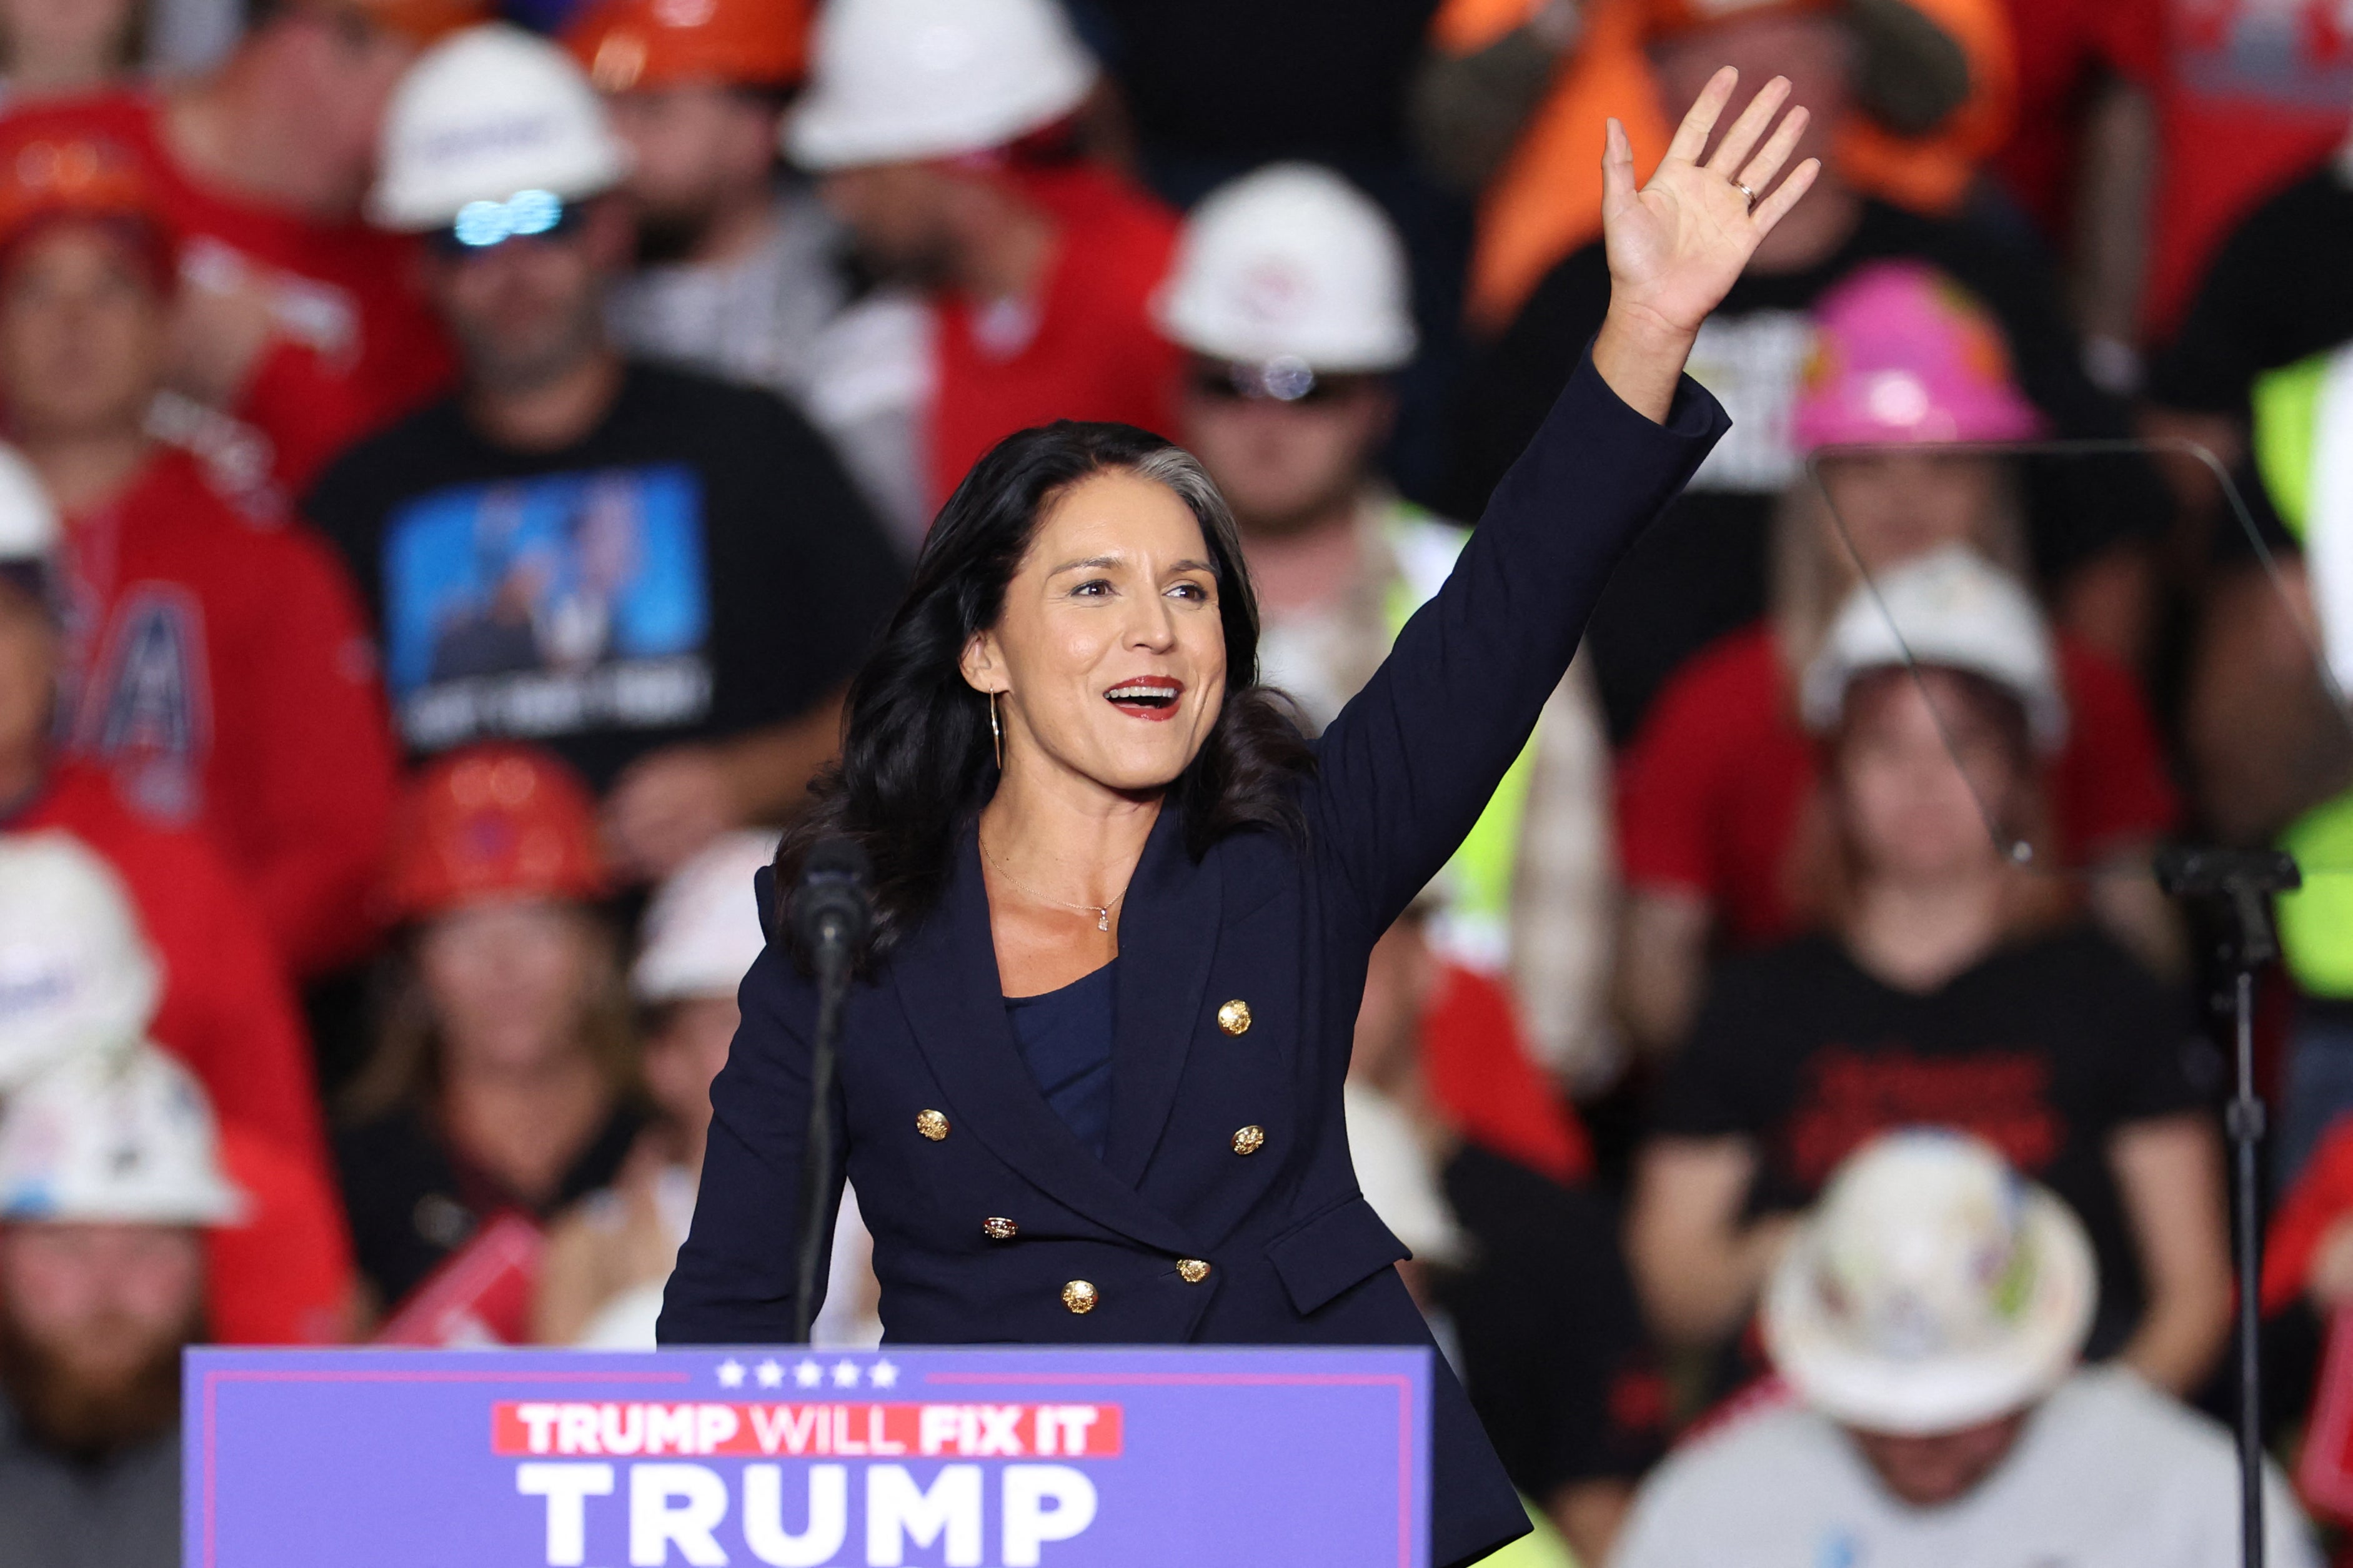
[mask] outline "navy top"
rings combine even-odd
[[[1062,988],[1030,996],[1004,999],[1018,1048],[1043,1096],[1058,1117],[1099,1160],[1106,1151],[1111,1122],[1114,960]]]

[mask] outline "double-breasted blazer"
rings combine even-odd
[[[974,826],[966,823],[941,901],[849,994],[831,1113],[873,1242],[886,1336],[906,1343],[1431,1343],[1393,1263],[1409,1256],[1359,1194],[1343,1121],[1342,1092],[1370,948],[1465,837],[1563,676],[1614,560],[1679,489],[1729,422],[1708,395],[1685,379],[1663,426],[1620,403],[1587,360],[1496,494],[1445,587],[1406,626],[1387,662],[1317,741],[1315,771],[1297,784],[1304,834],[1240,830],[1193,859],[1173,809],[1152,830],[1120,914],[1110,1135],[1098,1160],[1048,1106],[1018,1052],[1004,1006]],[[663,1343],[772,1343],[790,1334],[816,991],[781,947],[772,944],[742,984],[742,1026],[712,1092],[713,1117],[697,1208],[659,1321]],[[1525,1531],[1525,1517],[1459,1384],[1435,1357],[1432,1563],[1465,1561]]]

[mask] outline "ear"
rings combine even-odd
[[[1001,693],[1009,689],[1009,683],[1004,670],[1001,652],[992,631],[979,631],[967,641],[959,660],[960,670],[969,686],[985,694]]]

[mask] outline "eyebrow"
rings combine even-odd
[[[1077,570],[1112,568],[1127,564],[1125,558],[1115,555],[1101,555],[1066,563],[1050,569],[1049,577]],[[1199,572],[1217,576],[1217,569],[1213,563],[1186,558],[1172,563],[1172,570],[1177,572]]]

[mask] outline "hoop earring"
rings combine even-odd
[[[997,692],[992,691],[987,694],[989,718],[996,766],[1002,772],[1002,732],[997,712]]]

